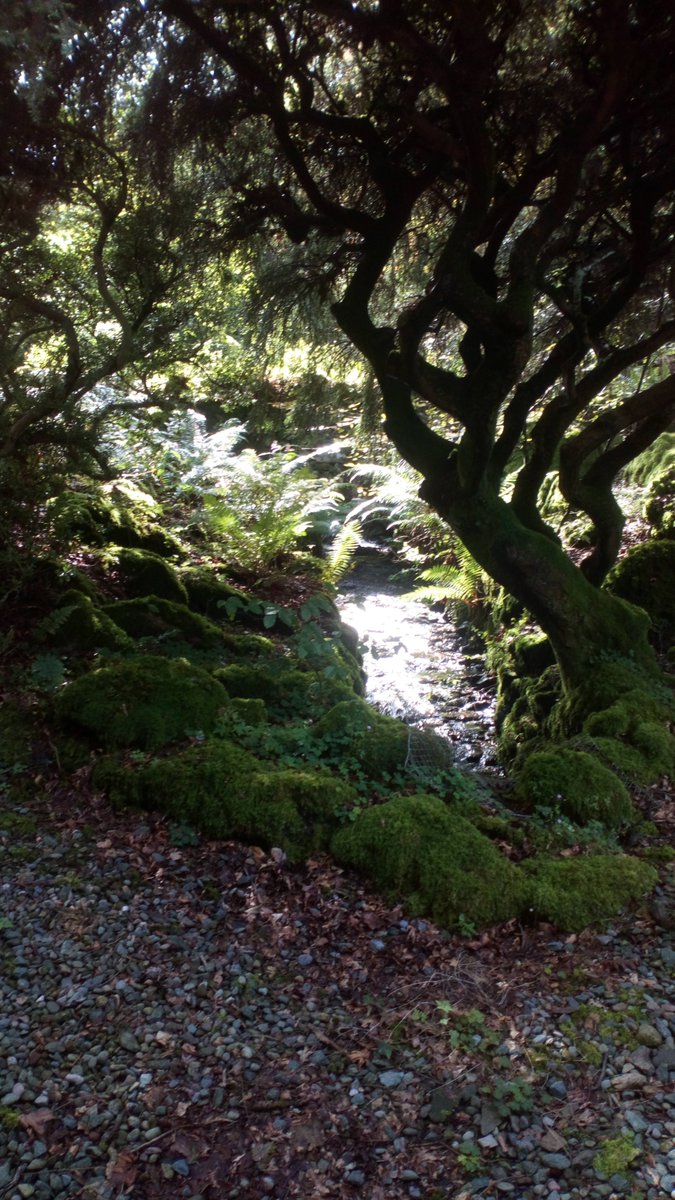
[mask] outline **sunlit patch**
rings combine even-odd
[[[468,677],[466,658],[456,630],[446,616],[427,607],[421,602],[403,598],[389,591],[370,591],[348,580],[339,602],[342,619],[357,631],[364,651],[364,668],[367,674],[367,698],[385,712],[415,725],[432,728],[451,742],[454,756],[460,762],[485,762],[491,758],[494,709],[494,697],[483,687],[476,687]]]

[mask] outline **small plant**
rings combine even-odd
[[[640,1149],[635,1145],[632,1135],[627,1134],[616,1138],[605,1141],[593,1160],[593,1167],[600,1175],[609,1176],[623,1173],[626,1169],[641,1153]]]
[[[534,1104],[534,1090],[532,1084],[520,1079],[509,1079],[505,1080],[497,1079],[491,1092],[490,1099],[498,1113],[502,1116],[506,1117],[513,1114],[524,1113],[532,1111]]]
[[[177,848],[193,847],[199,845],[200,840],[199,836],[193,828],[187,824],[182,822],[176,822],[169,825],[170,846]]]
[[[467,919],[463,913],[460,913],[457,919],[457,929],[461,936],[469,938],[473,937],[477,931],[475,923]]]
[[[462,1173],[468,1176],[474,1176],[480,1173],[482,1166],[482,1155],[480,1146],[475,1141],[467,1141],[462,1143],[457,1152],[457,1164]]]
[[[35,688],[41,691],[51,692],[56,690],[64,683],[66,676],[66,671],[63,659],[53,654],[44,654],[36,657],[32,662],[30,668],[30,676],[31,682]],[[73,611],[73,606],[68,606],[62,610],[59,610],[59,616],[65,614],[64,619]]]
[[[0,1124],[9,1130],[16,1130],[20,1125],[20,1114],[15,1110],[8,1106],[2,1106],[0,1109]]]

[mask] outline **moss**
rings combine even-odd
[[[604,921],[616,915],[626,906],[639,900],[652,889],[658,879],[657,872],[648,864],[634,857],[618,855],[595,855],[561,859],[537,858],[525,861],[521,865],[528,878],[527,893],[528,903],[536,917],[550,921],[565,931],[576,932],[595,922]]]
[[[241,839],[268,847],[281,846],[291,861],[300,861],[310,853],[326,848],[330,835],[337,826],[338,812],[354,805],[356,794],[343,782],[318,772],[287,770],[276,771],[231,742],[211,741],[172,756],[133,766],[114,758],[104,760],[95,767],[93,778],[95,786],[105,791],[115,805],[148,807],[161,810],[171,817],[188,823],[211,837]]]
[[[92,744],[110,748],[125,746],[156,749],[195,730],[211,731],[221,710],[229,702],[225,689],[205,671],[182,660],[168,660],[157,657],[138,657],[93,671],[73,682],[60,693],[55,702],[56,716],[62,725],[87,736]]]
[[[180,579],[186,589],[190,608],[214,620],[227,621],[232,620],[247,627],[261,629],[265,610],[251,610],[250,603],[251,597],[221,578],[214,570],[201,567],[190,567],[180,572]],[[228,616],[228,601],[232,617]]]
[[[525,808],[557,808],[580,826],[591,821],[600,821],[611,828],[618,828],[630,822],[635,816],[627,790],[614,773],[586,752],[563,748],[556,748],[533,753],[526,761],[517,780],[517,796]]]
[[[184,641],[209,647],[222,644],[223,635],[219,627],[202,617],[193,613],[183,604],[163,599],[154,594],[130,600],[114,602],[103,607],[106,615],[132,638],[163,638],[172,634],[180,634]]]
[[[626,694],[608,708],[590,715],[584,724],[583,733],[609,767],[620,772],[636,783],[648,785],[675,771],[675,739],[669,727],[673,714],[672,705],[655,694],[641,690],[635,690]]]
[[[181,557],[186,553],[177,538],[159,527],[156,519],[160,510],[153,498],[128,481],[117,480],[94,492],[70,490],[48,502],[48,511],[53,531],[57,538],[68,542],[79,541],[91,546],[102,547],[112,542],[120,546],[143,549],[168,557]]]
[[[268,718],[266,704],[262,699],[236,697],[231,699],[229,708],[233,717],[249,726],[255,726],[266,725]]]
[[[97,607],[85,593],[75,590],[69,590],[60,597],[55,611],[42,625],[41,633],[48,645],[79,653],[87,653],[95,650],[106,649],[121,653],[131,651],[133,643],[103,609]]]
[[[603,1144],[593,1160],[593,1167],[599,1174],[609,1178],[616,1174],[622,1174],[636,1158],[640,1157],[641,1151],[635,1144],[633,1136],[628,1133],[619,1137],[606,1140]]]
[[[639,751],[627,743],[614,738],[604,737],[597,737],[590,739],[585,737],[576,740],[573,744],[586,751],[594,754],[610,769],[623,778],[640,786],[647,785],[654,781],[652,769]]]
[[[670,538],[647,540],[629,551],[623,559],[618,562],[607,577],[606,586],[612,593],[644,609],[649,615],[657,630],[671,637],[675,631],[675,540]]]
[[[660,845],[642,848],[639,852],[640,857],[648,862],[659,864],[667,864],[675,861],[675,848],[668,845]]]
[[[233,697],[264,700],[267,705],[281,715],[311,716],[317,711],[351,694],[351,690],[342,682],[322,677],[310,671],[302,671],[286,666],[283,659],[279,659],[274,668],[263,665],[231,664],[214,672],[215,678],[221,681]]]
[[[481,925],[507,919],[517,914],[522,906],[523,887],[520,872],[469,821],[454,813],[439,798],[419,795],[397,797],[384,804],[364,810],[350,826],[339,831],[332,840],[331,849],[338,862],[360,871],[386,892],[404,895],[416,912],[428,914],[440,924],[449,927],[455,926],[460,918]]]
[[[0,770],[11,770],[19,765],[24,766],[30,762],[36,730],[33,718],[25,711],[10,700],[6,700],[0,707]]]
[[[145,550],[114,547],[106,551],[105,559],[113,565],[121,580],[127,594],[130,598],[154,596],[181,604],[187,604],[187,592],[174,569],[158,555]]]
[[[335,705],[316,722],[312,735],[317,741],[344,748],[345,756],[355,761],[368,776],[376,778],[401,772],[408,766],[413,771],[416,764],[428,770],[444,771],[449,765],[448,744],[432,733],[412,729],[405,723],[379,713],[364,700],[352,696]]]

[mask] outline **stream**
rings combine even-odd
[[[413,585],[397,578],[397,565],[381,554],[358,563],[342,583],[337,601],[342,619],[357,631],[364,654],[364,669],[367,675],[366,698],[383,712],[403,720],[414,727],[431,729],[449,741],[456,764],[491,771],[497,768],[494,733],[495,683],[487,673],[483,656],[468,647],[466,640],[447,614],[432,609],[424,603],[404,597]]]

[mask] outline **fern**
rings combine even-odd
[[[453,554],[457,561],[453,564],[443,563],[434,565],[421,572],[419,578],[426,586],[418,587],[405,596],[409,599],[422,600],[429,603],[451,602],[469,604],[475,603],[485,596],[489,581],[482,569],[463,545],[458,542]]]
[[[361,542],[361,526],[358,521],[350,518],[342,527],[328,548],[322,574],[326,582],[335,586],[352,568],[356,552]]]

